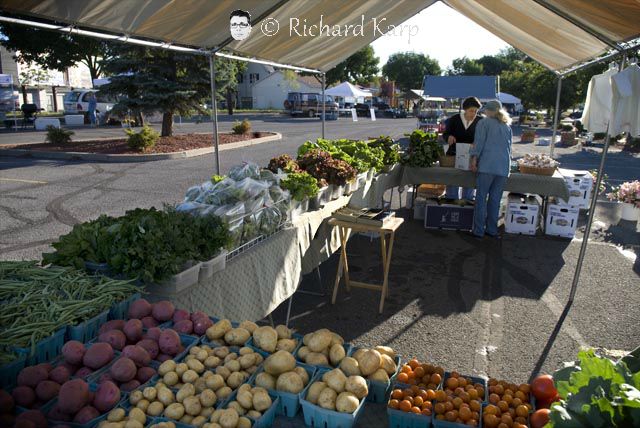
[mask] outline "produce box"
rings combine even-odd
[[[295,416],[300,409],[300,394],[294,394],[292,393],[268,389],[269,393],[277,396],[280,398],[277,410],[277,415],[284,415],[291,418]],[[295,366],[304,368],[307,372],[309,376],[309,382],[305,387],[301,393],[305,393],[308,388],[311,384],[311,381],[314,377],[316,371],[315,367],[301,363],[297,363]],[[255,377],[265,369],[261,366],[254,374],[251,379],[251,385],[255,385]]]
[[[401,360],[400,356],[396,356],[394,360],[396,364],[396,372],[390,376],[390,381],[386,383],[374,380],[367,380],[370,384],[369,393],[367,397],[367,401],[378,403],[385,403],[388,401],[391,390],[401,366]],[[346,356],[351,356],[360,348],[356,347],[351,347],[351,348]]]
[[[255,419],[248,417],[253,423],[251,428],[272,428],[277,412],[277,410],[280,405],[280,398],[276,395],[269,391],[269,396],[271,397],[272,403],[271,407],[265,411],[259,419]],[[237,395],[237,389],[229,397],[220,407],[227,408],[227,404],[232,401],[234,401]]]
[[[541,209],[539,201],[534,197],[511,193],[508,196],[507,208],[504,223],[506,232],[514,234],[535,235],[538,227]]]
[[[84,343],[98,336],[98,331],[101,325],[107,322],[109,313],[109,310],[106,310],[93,317],[75,326],[68,326],[66,336],[68,340],[76,340]]]
[[[58,421],[47,418],[51,426],[65,426],[71,428],[92,428],[98,425],[101,421],[105,420],[109,412],[109,411],[104,413],[85,424],[81,424],[72,422]],[[112,408],[122,407],[124,403],[128,403],[128,394],[121,392],[121,400]],[[59,399],[56,397],[44,406],[46,410],[45,414],[54,407]],[[89,389],[91,392],[95,392],[99,386],[97,384],[89,383]]]
[[[212,277],[216,273],[225,269],[226,265],[226,258],[228,251],[223,248],[219,255],[208,261],[202,262],[200,267],[199,276],[199,282],[202,282]]]
[[[319,365],[309,365],[316,368],[316,373],[329,371],[330,370],[334,369],[336,367],[331,366]],[[352,345],[348,343],[343,343],[342,345],[345,351],[345,356],[351,355],[350,354],[350,353]],[[298,346],[296,350],[295,350],[293,354],[298,362],[306,364],[300,357],[299,359],[298,353],[299,349],[303,346]]]
[[[471,380],[474,384],[477,383],[481,384],[484,388],[485,396],[483,400],[484,404],[488,402],[488,395],[489,397],[487,379],[479,377],[461,374],[460,376]],[[445,376],[444,374],[442,388],[444,388],[447,380],[450,376],[451,372],[445,371]]]
[[[251,348],[256,352],[260,353],[263,357],[267,357],[271,354],[263,350],[254,344],[253,336],[251,336],[245,345]],[[303,342],[303,337],[305,336],[296,333],[292,334],[292,338],[297,340],[297,344],[295,348],[292,353],[295,357],[297,350],[302,346]]]
[[[108,320],[123,319],[127,319],[128,310],[132,302],[136,300],[141,298],[141,296],[138,292],[130,297],[120,302],[114,304],[109,311]]]
[[[26,360],[24,355],[17,355],[16,360],[0,367],[0,388],[7,388],[13,386],[16,382],[18,373],[25,367]]]
[[[424,221],[426,209],[426,205],[427,203],[426,199],[421,197],[417,197],[414,202],[413,211],[415,220],[420,220]]]
[[[570,198],[567,202],[567,205],[580,208],[581,209],[588,209],[595,178],[587,171],[572,170],[559,168],[559,171],[564,178],[570,194]]]
[[[300,400],[303,412],[304,420],[306,426],[317,428],[349,428],[353,427],[357,419],[362,412],[366,399],[360,400],[360,404],[354,413],[344,413],[326,409],[309,402],[305,399],[308,389],[305,389],[300,395]],[[316,372],[315,376],[310,380],[310,384],[322,379],[321,378],[324,371],[320,372]]]
[[[180,293],[197,283],[198,281],[200,269],[200,263],[197,263],[192,266],[175,275],[172,276],[158,284],[146,284],[145,287],[149,293],[163,295]]]
[[[548,203],[545,225],[545,235],[556,236],[572,239],[575,235],[575,232],[577,227],[579,212],[579,208],[563,204],[558,204]]]
[[[445,420],[441,420],[436,418],[432,418],[433,427],[438,428],[467,428],[470,426],[463,423],[451,422]],[[480,419],[478,422],[477,428],[482,428],[483,426],[482,407],[480,413]]]
[[[201,342],[201,337],[191,336],[182,334],[178,334],[181,340],[182,345],[185,349],[180,353],[172,358],[175,362],[181,362],[188,353],[190,348],[196,345]],[[151,361],[158,362],[153,360]]]
[[[471,230],[473,226],[474,206],[462,206],[450,204],[441,204],[439,200],[427,199],[426,204],[424,223],[425,228],[451,229],[454,230]]]
[[[20,355],[24,356],[26,359],[25,365],[27,366],[34,365],[52,360],[59,355],[65,342],[66,326],[65,326],[49,337],[38,342],[35,346],[35,350],[33,354],[31,348],[12,347],[13,351]]]
[[[145,427],[152,427],[157,424],[164,422],[170,422],[174,424],[176,428],[193,428],[193,426],[180,423],[180,422],[164,417],[147,417],[147,419]]]
[[[432,417],[420,414],[410,413],[412,412],[405,412],[387,407],[388,424],[390,428],[430,428],[432,421]]]

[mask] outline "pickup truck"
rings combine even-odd
[[[314,117],[322,113],[322,94],[316,93],[290,92],[284,102],[284,110],[292,116],[302,115],[309,117]],[[325,110],[327,115],[337,115],[338,109],[338,103],[335,102],[332,96],[325,95]]]

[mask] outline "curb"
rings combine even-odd
[[[195,149],[178,152],[139,155],[123,154],[104,154],[80,152],[55,152],[39,151],[19,149],[0,149],[0,157],[12,157],[63,160],[81,160],[107,162],[144,162],[166,160],[184,159],[214,153],[214,147],[205,147],[203,148]],[[282,135],[275,131],[273,135],[220,145],[218,152],[256,145],[268,142],[282,139]]]

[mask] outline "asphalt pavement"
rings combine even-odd
[[[427,231],[404,210],[398,212],[407,218],[397,237],[392,260],[390,278],[391,295],[381,316],[377,314],[378,293],[368,290],[340,291],[336,305],[331,305],[329,297],[296,293],[293,300],[291,325],[303,332],[326,326],[343,334],[348,342],[359,345],[389,344],[406,356],[416,356],[468,374],[485,374],[521,382],[537,371],[552,371],[575,356],[580,346],[591,346],[630,351],[640,343],[640,267],[637,256],[640,247],[634,226],[611,216],[606,204],[601,204],[593,243],[589,244],[575,300],[568,309],[566,305],[579,251],[581,232],[575,240],[505,235],[504,239],[476,241],[459,232]],[[187,188],[207,180],[213,172],[213,154],[189,159],[135,163],[105,163],[0,157],[0,259],[10,260],[39,258],[61,234],[68,233],[74,224],[105,214],[120,215],[130,208],[156,206],[181,201]],[[243,160],[265,165],[271,157],[284,153],[294,154],[301,142],[321,136],[320,121],[312,119],[291,119],[276,115],[250,116],[255,131],[280,131],[284,139],[247,148],[221,152],[222,173]],[[398,139],[416,127],[414,119],[362,119],[356,123],[343,119],[326,123],[326,138],[364,138],[388,134]],[[365,280],[379,280],[379,242],[356,236],[349,244],[353,275]],[[605,170],[613,182],[638,178],[640,163],[638,157],[612,148]],[[598,166],[601,148],[557,147],[556,152],[564,168],[591,169]],[[302,288],[327,293],[334,282],[336,256],[320,267],[320,278],[314,273],[303,279]],[[44,141],[43,132],[0,132],[0,145]],[[122,129],[76,129],[76,139],[121,135]],[[518,143],[517,136],[513,147],[515,156],[530,152],[548,152],[549,147]],[[209,132],[211,123],[176,125],[176,132]],[[222,132],[230,130],[234,119],[222,117],[220,127]],[[275,313],[276,322],[285,320],[286,302]]]

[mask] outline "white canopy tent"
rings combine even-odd
[[[363,90],[348,82],[343,82],[335,86],[326,90],[324,94],[328,95],[340,97],[350,97],[354,98],[363,97],[372,97],[372,92]]]
[[[241,59],[252,61],[281,61],[275,66],[304,66],[322,75],[324,93],[324,73],[355,52],[383,35],[381,30],[399,25],[437,0],[359,0],[324,2],[313,0],[219,0],[215,2],[204,0],[1,0],[2,20],[40,26],[48,25],[50,29],[164,48],[208,54],[210,58],[216,163],[219,171],[217,143],[217,105],[215,101],[215,55],[230,56],[220,51],[225,47]],[[637,39],[640,35],[640,3],[636,0],[603,0],[593,1],[571,0],[441,0],[446,4],[559,75],[554,124],[554,137],[556,132],[562,75],[594,62],[620,55],[638,47]],[[234,41],[227,30],[230,13],[238,8],[251,12],[253,32],[243,41]],[[301,23],[320,24],[320,16],[331,28],[344,29],[341,36],[312,36],[299,33]],[[596,201],[594,196],[568,303],[573,301],[588,240]],[[606,138],[595,188],[600,185],[608,147]],[[40,19],[36,22],[7,17],[6,12]],[[347,28],[359,28],[363,37],[344,36]],[[321,131],[324,137],[324,113]]]

